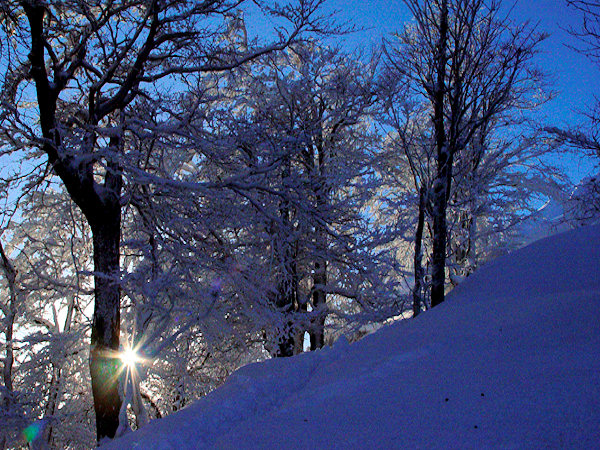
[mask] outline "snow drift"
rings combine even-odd
[[[351,345],[342,340],[331,348],[288,359],[271,360],[246,366],[231,376],[224,386],[187,408],[111,443],[106,448],[178,449],[183,448],[535,448],[595,448],[600,442],[600,225],[552,236],[489,263],[449,294],[447,302],[417,318],[389,326]]]

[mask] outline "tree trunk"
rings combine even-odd
[[[313,286],[312,298],[314,319],[312,320],[310,333],[311,351],[324,347],[324,327],[327,314],[326,296],[327,274],[327,260],[321,255],[316,254],[314,263]],[[315,178],[314,190],[316,199],[316,210],[325,222],[327,221],[328,201],[330,193],[329,178],[329,160],[331,156],[331,151],[325,144],[322,125],[320,121],[320,131],[316,136],[316,155],[317,165],[312,167]],[[318,223],[315,227],[315,250],[327,255],[328,237],[325,225]]]
[[[296,343],[297,327],[293,316],[298,310],[298,296],[297,253],[298,255],[297,243],[289,241],[290,234],[294,232],[293,217],[293,209],[287,200],[282,200],[279,206],[281,225],[277,224],[273,225],[273,234],[275,238],[276,245],[275,249],[281,271],[279,275],[275,305],[278,310],[285,318],[286,322],[283,330],[280,330],[274,357],[286,357],[293,356],[298,351]],[[281,178],[282,185],[286,184],[292,173],[292,163],[291,158],[288,154],[284,163]]]
[[[294,355],[297,351],[296,340],[296,327],[292,316],[295,312],[296,298],[296,290],[294,286],[293,280],[284,280],[279,283],[276,303],[276,307],[284,316],[289,318],[286,323],[283,331],[279,334],[275,351],[275,357],[289,357]]]
[[[324,347],[324,326],[327,312],[326,311],[326,295],[324,288],[327,282],[327,265],[325,260],[319,259],[315,263],[315,271],[313,277],[313,282],[316,287],[313,292],[312,296],[313,306],[313,312],[316,316],[312,321],[310,334],[311,348],[312,351]]]
[[[9,293],[9,302],[6,306],[6,310],[2,309],[5,315],[4,324],[4,328],[6,347],[6,352],[3,363],[3,380],[5,391],[4,401],[2,406],[7,412],[11,412],[14,391],[13,393],[12,373],[14,361],[13,338],[14,323],[16,316],[17,299],[16,280],[17,272],[5,253],[1,241],[0,243],[0,263],[7,281]],[[8,440],[8,430],[3,430],[0,435],[0,449],[4,449]]]
[[[305,321],[301,319],[301,326],[296,326],[295,335],[295,341],[294,354],[299,354],[304,352],[305,333],[307,333],[309,326],[304,325]],[[303,296],[298,295],[298,304],[296,310],[298,317],[304,317],[308,311],[308,300]]]
[[[289,357],[299,352],[296,343],[297,326],[293,317],[298,309],[298,281],[296,260],[297,256],[297,250],[292,243],[283,241],[278,244],[276,251],[280,261],[280,265],[282,269],[278,283],[275,304],[278,311],[284,316],[285,324],[284,329],[279,331],[274,357]],[[279,229],[276,235],[276,239],[281,239],[285,232],[289,232],[291,225],[289,206],[285,203],[280,212],[284,226],[283,230]]]
[[[154,417],[158,419],[160,419],[163,417],[161,412],[158,406],[151,396],[145,392],[141,391],[140,392],[141,397],[149,403],[150,407],[154,413]]]
[[[296,259],[297,253],[290,243],[284,242],[278,252],[281,256],[283,269],[279,275],[281,278],[278,283],[275,304],[276,308],[285,318],[286,322],[283,330],[280,330],[278,337],[274,356],[279,357],[288,357],[300,352],[297,345],[297,325],[293,317],[298,310],[298,287]]]
[[[439,187],[442,185],[446,186],[444,182],[439,182],[435,188],[435,202],[433,220],[433,239],[432,262],[431,306],[433,307],[443,302],[445,298],[445,280],[446,258],[447,228],[446,214],[447,204],[445,188]]]
[[[419,194],[419,209],[417,226],[415,236],[414,265],[414,272],[415,282],[413,290],[413,317],[418,316],[421,311],[421,307],[423,303],[422,295],[423,289],[422,247],[422,241],[424,228],[425,210],[425,188],[421,187]]]
[[[5,330],[4,328],[6,347],[6,352],[3,367],[3,381],[7,394],[5,401],[10,403],[10,397],[13,391],[12,376],[12,371],[14,362],[13,345],[13,334],[17,296],[15,283],[16,277],[16,271],[8,259],[4,252],[2,245],[0,243],[0,254],[4,273],[7,279],[9,294],[9,301],[5,311],[3,311],[5,315]]]
[[[118,375],[120,363],[118,358],[120,323],[119,252],[121,228],[120,198],[122,185],[122,174],[117,162],[107,160],[103,186],[96,182],[92,158],[85,164],[75,162],[77,157],[64,151],[60,133],[61,127],[57,125],[56,116],[58,96],[69,80],[64,77],[64,73],[56,74],[54,80],[50,82],[45,58],[47,45],[44,27],[45,3],[21,1],[21,5],[26,13],[31,30],[30,73],[35,83],[40,119],[39,123],[45,141],[42,147],[54,171],[62,180],[70,196],[83,212],[92,230],[94,257],[95,302],[91,338],[90,358],[89,362],[97,428],[97,440],[114,437],[118,424],[121,401],[118,391]],[[91,153],[94,147],[95,137],[93,133],[85,138],[79,155]],[[111,137],[110,144],[117,151],[119,142],[118,138]],[[89,117],[91,128],[97,125],[97,118]]]
[[[434,189],[435,200],[433,219],[433,236],[432,269],[431,307],[433,307],[443,302],[445,298],[446,260],[446,250],[448,237],[447,224],[447,210],[448,200],[447,196],[448,188],[448,178],[451,178],[451,160],[446,162],[440,172],[440,177],[436,182]]]
[[[454,256],[456,268],[455,272],[458,277],[458,281],[453,280],[453,285],[458,284],[463,279],[467,277],[473,272],[475,265],[474,255],[475,251],[474,247],[475,243],[474,238],[475,231],[474,230],[475,219],[470,210],[460,212],[458,218],[458,237],[454,246]]]
[[[50,448],[52,448],[53,433],[52,418],[56,411],[57,402],[59,398],[61,389],[62,373],[61,368],[52,364],[52,375],[47,402],[46,403],[44,417],[50,419],[49,423],[47,423],[44,429],[44,436],[42,441],[47,443]]]
[[[95,305],[92,325],[90,359],[90,371],[96,416],[97,434],[98,441],[106,437],[113,438],[119,425],[119,412],[121,405],[121,399],[119,395],[118,382],[121,363],[117,355],[119,348],[120,318],[120,287],[119,283],[120,269],[119,255],[121,226],[121,214],[119,204],[105,210],[104,219],[91,224],[93,237],[94,259]]]
[[[444,112],[445,114],[446,78],[448,27],[448,11],[447,0],[442,0],[439,26],[440,34],[437,52],[436,84],[433,94],[434,123],[437,154],[437,175],[434,186],[433,230],[431,306],[433,307],[443,302],[445,298],[445,277],[447,228],[446,217],[449,186],[451,177],[452,151],[449,147],[445,127]]]

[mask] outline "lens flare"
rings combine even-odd
[[[45,420],[39,420],[29,426],[23,430],[22,434],[28,443],[32,443],[36,438],[40,436],[40,435],[43,430],[45,424]]]
[[[141,359],[133,348],[127,348],[120,354],[120,358],[123,363],[124,364],[130,368],[133,368]]]

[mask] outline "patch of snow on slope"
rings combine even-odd
[[[517,232],[520,241],[524,244],[528,244],[535,241],[570,229],[567,223],[565,223],[565,211],[564,200],[551,199],[536,212],[519,224],[517,226]]]
[[[600,226],[593,226],[547,238],[487,264],[450,294],[447,302],[413,319],[388,326],[352,345],[343,342],[334,347],[288,359],[272,360],[242,368],[217,390],[195,404],[111,443],[107,448],[179,449],[187,448],[416,448],[595,448],[600,440]]]

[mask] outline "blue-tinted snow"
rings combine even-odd
[[[488,264],[453,291],[445,303],[417,318],[386,327],[350,346],[345,341],[322,351],[246,366],[233,375],[224,386],[187,408],[112,443],[108,448],[172,449],[191,448],[287,448],[597,448],[600,444],[600,226],[594,226],[547,238]]]

